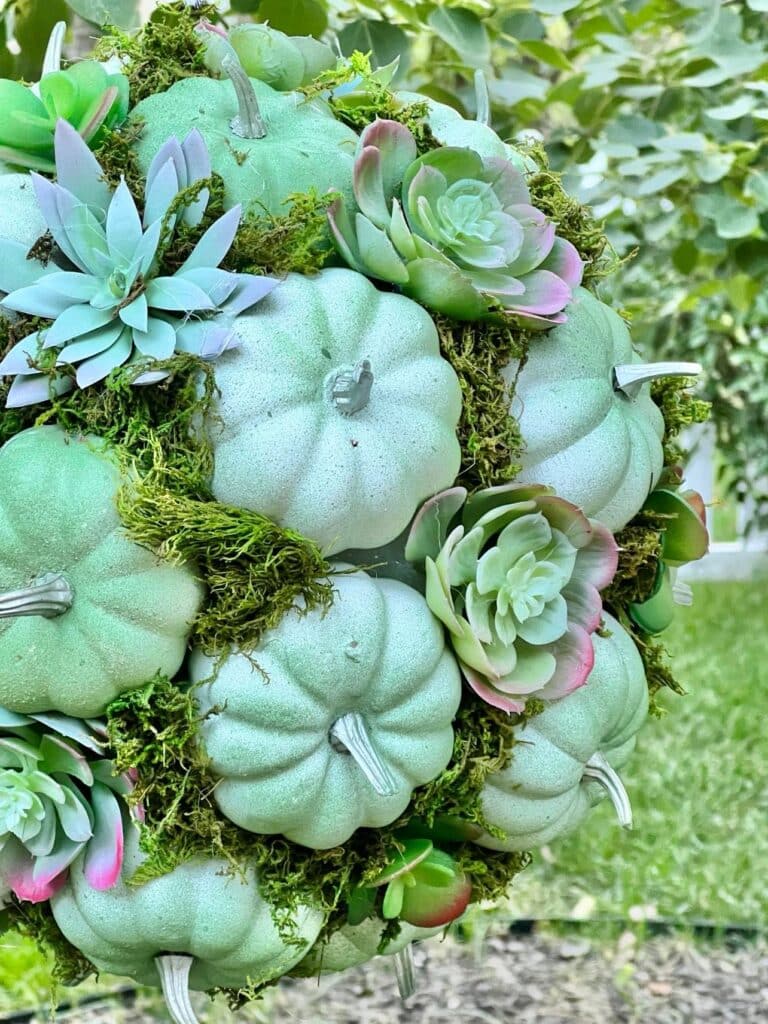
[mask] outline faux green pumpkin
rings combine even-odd
[[[609,792],[623,826],[631,827],[631,811],[627,795],[615,770],[624,766],[634,749],[636,735],[647,715],[648,693],[643,663],[632,639],[612,617],[604,615],[609,637],[594,636],[595,666],[586,684],[566,697],[554,703],[517,732],[512,761],[506,769],[488,779],[483,795],[483,812],[487,821],[505,831],[506,841],[487,834],[475,841],[481,845],[496,850],[530,850],[577,829],[593,805]]]
[[[121,483],[120,472],[97,438],[70,437],[56,427],[38,427],[18,434],[0,450],[0,705],[23,714],[55,710],[77,717],[98,716],[118,694],[141,685],[160,671],[172,677],[184,658],[189,628],[202,599],[202,590],[189,569],[161,561],[125,536],[115,502]]]
[[[452,483],[459,470],[460,452],[456,431],[462,403],[457,376],[440,354],[437,331],[425,309],[403,296],[380,292],[363,276],[347,269],[329,269],[312,278],[292,274],[259,305],[258,312],[237,319],[240,347],[225,353],[216,363],[217,396],[209,423],[215,458],[213,493],[222,502],[259,511],[317,541],[329,554],[350,548],[371,548],[388,543],[404,530],[421,501]]]
[[[242,828],[261,834],[282,833],[295,842],[318,849],[328,849],[346,841],[358,827],[380,827],[394,821],[408,805],[412,790],[436,777],[447,766],[453,747],[452,721],[459,704],[461,687],[457,664],[445,646],[443,631],[420,594],[398,581],[372,579],[361,571],[335,578],[336,596],[329,612],[289,613],[252,653],[232,655],[220,665],[197,651],[191,656],[191,677],[194,682],[215,678],[195,690],[204,718],[200,733],[214,773],[221,779],[214,793],[223,813]]]
[[[616,533],[638,512],[658,480],[663,467],[662,439],[664,430],[663,416],[651,397],[647,380],[655,376],[695,374],[700,368],[693,364],[654,364],[644,368],[633,349],[628,328],[619,315],[582,288],[576,288],[573,301],[566,309],[567,323],[535,338],[518,379],[512,413],[518,418],[525,445],[519,482],[551,485],[560,496],[581,507],[587,515],[598,519]],[[510,383],[518,376],[519,364],[515,361],[504,372]]]
[[[168,91],[150,96],[136,106],[131,118],[145,123],[136,148],[140,168],[145,174],[157,152],[170,136],[185,137],[194,127],[201,133],[210,153],[212,167],[225,182],[225,204],[228,208],[239,203],[257,213],[285,214],[285,200],[293,193],[339,191],[351,200],[353,160],[358,139],[352,131],[336,119],[322,100],[305,101],[299,94],[277,92],[265,83],[247,77],[238,64],[229,66],[233,81],[195,77],[178,81]]]
[[[207,990],[215,987],[240,988],[250,983],[258,985],[278,977],[290,970],[318,937],[323,921],[321,912],[302,906],[292,915],[293,936],[281,937],[272,918],[272,908],[261,896],[253,869],[245,866],[239,874],[224,860],[194,858],[165,875],[136,886],[128,881],[142,862],[136,830],[130,829],[127,836],[122,878],[112,889],[97,891],[87,883],[80,859],[72,866],[67,884],[50,902],[59,930],[101,971],[128,976],[145,985],[162,985],[173,1019],[179,1024],[192,1024],[196,1020],[189,1004],[188,989]]]
[[[28,250],[47,232],[47,225],[40,211],[33,187],[32,179],[29,174],[14,173],[0,174],[0,237],[19,243]]]

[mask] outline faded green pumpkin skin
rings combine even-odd
[[[291,193],[339,191],[351,202],[353,161],[357,143],[356,133],[335,119],[321,99],[307,102],[299,94],[278,92],[257,79],[251,79],[267,130],[266,138],[245,140],[231,131],[230,124],[238,113],[236,95],[231,81],[196,77],[179,81],[166,91],[146,98],[133,109],[132,118],[145,124],[136,146],[139,167],[146,173],[153,158],[169,137],[184,138],[193,128],[198,130],[207,144],[213,170],[222,176],[225,184],[225,206],[229,208],[239,203],[259,214],[282,215],[286,213],[285,201]]]
[[[518,419],[526,447],[521,458],[523,468],[518,481],[552,486],[559,496],[581,507],[585,513],[617,532],[639,511],[662,473],[664,419],[651,397],[648,383],[634,400],[613,389],[613,368],[617,365],[642,361],[633,350],[628,328],[619,315],[582,288],[576,288],[573,302],[566,307],[567,322],[535,338],[517,383],[512,412]],[[505,377],[511,382],[518,372],[517,362],[505,369]]]
[[[321,912],[301,906],[292,919],[297,935],[306,945],[289,945],[280,936],[272,919],[272,907],[262,898],[252,867],[233,875],[231,866],[224,860],[193,858],[168,874],[138,886],[127,883],[142,861],[135,828],[128,831],[122,877],[112,889],[96,891],[83,876],[81,859],[72,866],[66,886],[50,901],[53,914],[62,933],[101,971],[131,977],[143,985],[160,985],[154,957],[165,954],[193,956],[189,987],[204,991],[218,986],[239,988],[251,983],[258,985],[283,975],[297,963],[317,937],[324,921]]]
[[[215,680],[194,690],[203,716],[217,708],[201,725],[201,738],[214,774],[221,779],[214,793],[222,813],[247,831],[266,834],[282,833],[295,842],[317,849],[328,849],[344,842],[360,827],[378,828],[395,820],[407,806],[414,788],[435,778],[449,763],[453,745],[452,722],[460,701],[461,685],[457,663],[446,647],[442,628],[420,594],[398,581],[372,579],[362,572],[334,577],[335,601],[328,612],[289,613],[250,655],[233,654],[220,666],[199,652],[192,652],[189,669],[193,683],[215,676]],[[396,785],[392,796],[379,796],[353,758],[331,745],[330,730],[340,717],[354,711],[362,716],[374,751],[392,774]]]
[[[445,928],[419,928],[401,921],[399,934],[380,951],[379,948],[386,923],[377,918],[371,918],[357,925],[346,925],[333,934],[327,942],[318,943],[291,972],[294,977],[314,977],[325,974],[340,972],[366,963],[378,955],[391,956],[401,951],[411,943],[431,937],[442,932]]]
[[[47,225],[39,209],[30,174],[14,173],[3,174],[0,170],[0,238],[8,239],[30,248],[47,232]]]
[[[403,296],[380,292],[363,276],[347,269],[328,269],[313,277],[291,275],[262,302],[254,314],[239,317],[235,325],[241,344],[218,359],[215,369],[218,390],[208,427],[216,458],[212,489],[218,501],[260,512],[318,542],[328,554],[352,548],[368,549],[389,543],[405,529],[423,500],[453,483],[460,466],[460,450],[456,434],[461,408],[461,392],[456,374],[440,353],[437,330],[425,309]],[[369,359],[374,380],[367,405],[352,415],[340,411],[331,399],[331,382],[339,370],[348,370]]]
[[[599,783],[584,778],[584,766],[593,755],[601,752],[616,770],[624,766],[634,750],[637,734],[648,714],[648,689],[642,660],[630,635],[606,613],[605,624],[611,635],[605,638],[594,634],[595,666],[586,684],[562,699],[551,704],[523,728],[517,730],[512,763],[503,771],[488,778],[482,799],[483,812],[488,822],[506,831],[506,841],[487,835],[475,840],[480,845],[495,850],[530,850],[574,831],[583,821],[592,807],[605,795]]]
[[[146,683],[159,671],[173,677],[183,662],[191,623],[202,601],[203,590],[188,568],[164,562],[126,536],[117,512],[116,497],[121,484],[120,472],[97,438],[71,437],[56,427],[44,426],[19,433],[0,450],[0,595],[21,589],[48,573],[62,573],[74,593],[71,608],[54,618],[26,617],[0,619],[0,705],[22,714],[54,710],[77,717],[98,716],[117,695]]]

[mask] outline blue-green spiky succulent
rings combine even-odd
[[[161,274],[160,257],[170,244],[177,223],[200,225],[209,197],[203,183],[211,176],[209,155],[201,136],[194,130],[181,144],[173,137],[160,149],[147,174],[143,220],[124,180],[114,192],[106,184],[101,166],[76,131],[66,121],[58,121],[55,139],[57,184],[33,172],[32,177],[38,205],[67,267],[28,259],[24,245],[0,238],[0,291],[8,293],[2,304],[6,309],[48,319],[52,326],[23,338],[0,363],[0,374],[15,376],[7,401],[8,408],[43,402],[76,386],[83,388],[102,380],[114,369],[131,361],[148,365],[136,382],[147,385],[165,376],[150,365],[181,351],[213,359],[235,343],[233,319],[267,295],[278,283],[270,278],[229,272],[219,267],[234,240],[242,210],[235,206],[208,228],[182,266],[171,275]],[[198,183],[185,202],[178,195]],[[54,361],[60,373],[43,372]],[[75,377],[64,370],[74,366]]]

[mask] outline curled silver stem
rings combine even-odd
[[[336,751],[351,755],[377,794],[381,796],[392,796],[397,790],[397,782],[389,769],[382,761],[372,745],[363,717],[357,712],[349,712],[335,721],[330,730],[330,741]]]
[[[474,84],[476,100],[476,121],[487,126],[491,124],[491,110],[489,90],[485,74],[482,69],[476,69],[474,76]]]
[[[369,404],[374,378],[369,360],[362,360],[352,370],[344,369],[337,372],[331,383],[331,397],[334,404],[339,411],[345,415],[351,416],[360,411]]]
[[[60,573],[49,573],[40,577],[28,587],[0,595],[0,619],[34,616],[54,618],[64,614],[72,606],[74,595],[69,583]]]
[[[63,44],[67,26],[65,21],[59,21],[54,26],[51,32],[45,53],[42,68],[41,77],[61,70]]]
[[[187,956],[171,954],[155,957],[155,964],[159,975],[164,998],[170,1015],[175,1024],[200,1024],[191,1004],[189,992],[189,975],[194,958]]]
[[[626,829],[631,829],[633,825],[633,816],[629,796],[618,774],[602,753],[597,752],[587,762],[584,769],[584,777],[592,779],[600,784],[606,791],[612,802],[621,826]]]
[[[400,998],[404,1001],[414,994],[416,989],[415,972],[412,944],[408,943],[404,948],[393,955],[394,965]]]
[[[238,104],[238,114],[232,121],[230,125],[232,132],[239,137],[246,139],[262,139],[268,134],[259,106],[257,97],[252,82],[240,63],[228,54],[223,58],[222,65],[223,69],[231,80],[235,90]]]
[[[673,361],[671,362],[639,363],[621,364],[614,367],[613,374],[613,382],[614,390],[620,391],[630,398],[636,398],[644,384],[657,379],[668,377],[698,377],[704,370],[699,363]]]

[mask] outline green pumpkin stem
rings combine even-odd
[[[702,365],[696,363],[676,361],[672,362],[640,363],[621,364],[614,367],[613,372],[613,382],[614,390],[621,391],[627,398],[635,398],[639,393],[642,385],[657,379],[672,377],[698,377],[703,371]]]
[[[414,994],[416,988],[415,979],[415,970],[413,957],[412,944],[408,943],[405,947],[394,954],[393,958],[396,976],[400,997],[404,1001]]]
[[[170,1015],[175,1024],[200,1024],[191,1004],[189,992],[189,975],[194,958],[183,955],[169,954],[156,957],[155,962],[160,979],[163,995]]]
[[[59,21],[54,26],[51,32],[45,53],[42,67],[41,78],[49,74],[57,72],[61,70],[63,44],[66,32],[67,26],[65,21]]]
[[[362,360],[352,370],[344,369],[337,371],[331,382],[331,397],[335,406],[342,414],[350,416],[360,411],[368,405],[374,380],[374,376],[371,369],[371,363],[367,360]]]
[[[631,829],[633,825],[633,816],[629,796],[618,774],[602,753],[596,752],[585,765],[583,776],[599,783],[606,791],[612,802],[621,826],[626,829]]]
[[[266,137],[267,131],[259,106],[257,97],[252,82],[240,63],[228,55],[223,58],[222,67],[232,82],[236,95],[239,109],[238,114],[232,121],[230,127],[234,134],[245,139],[260,139]]]
[[[476,104],[476,115],[475,120],[484,125],[489,126],[491,121],[491,111],[489,91],[486,76],[482,69],[475,70],[474,81]]]
[[[54,618],[64,614],[72,605],[74,595],[66,579],[60,573],[49,573],[40,577],[28,587],[0,595],[0,619],[34,616]]]
[[[336,721],[331,728],[330,733],[331,744],[337,752],[350,754],[378,795],[382,796],[391,796],[397,791],[397,784],[389,769],[382,761],[373,747],[362,716],[356,712],[348,712]]]

